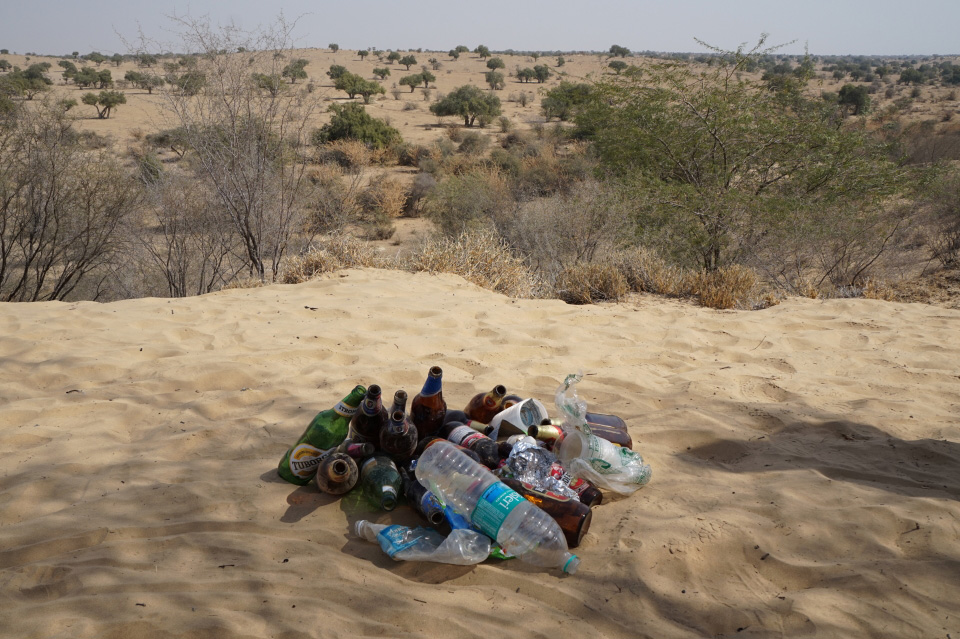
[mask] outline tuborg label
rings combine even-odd
[[[295,447],[291,452],[289,458],[289,464],[291,472],[296,476],[300,478],[307,479],[311,478],[316,472],[319,465],[323,460],[333,449],[321,450],[307,443],[303,443]]]
[[[334,408],[334,411],[341,415],[345,417],[351,417],[357,412],[358,408],[356,407],[351,407],[347,405],[342,401],[339,401]]]
[[[485,534],[495,540],[502,524],[509,514],[521,503],[527,501],[521,495],[503,483],[498,481],[490,486],[481,496],[471,517],[471,522]]]

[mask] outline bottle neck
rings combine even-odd
[[[381,399],[379,396],[375,398],[366,397],[361,405],[361,409],[365,415],[372,417],[377,415],[380,411],[382,407]]]
[[[356,413],[366,393],[366,387],[359,385],[354,388],[352,392],[345,397],[334,406],[333,410],[343,417],[350,417]]]
[[[442,383],[440,375],[435,376],[431,374],[427,378],[423,387],[420,393],[421,397],[433,396],[441,392],[442,388]]]

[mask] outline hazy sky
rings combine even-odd
[[[694,37],[729,50],[744,42],[754,43],[762,32],[770,33],[769,44],[797,41],[782,51],[799,54],[807,43],[812,54],[960,54],[960,0],[920,0],[910,3],[899,0],[689,0],[685,1],[541,0],[413,0],[389,2],[381,0],[249,0],[177,2],[129,0],[4,1],[0,13],[0,47],[15,52],[59,54],[97,50],[107,54],[131,52],[120,36],[135,43],[139,28],[148,36],[172,45],[178,41],[169,14],[208,16],[213,23],[234,22],[247,30],[272,21],[282,11],[287,20],[299,18],[294,33],[299,47],[324,47],[333,41],[345,49],[372,47],[383,49],[419,48],[447,50],[461,43],[473,48],[482,43],[493,49],[540,50],[606,50],[615,43],[637,51],[703,51]]]

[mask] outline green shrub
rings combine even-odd
[[[370,116],[362,105],[354,103],[344,105],[334,104],[329,108],[333,115],[330,122],[319,129],[315,130],[312,136],[313,143],[317,145],[336,140],[347,139],[359,140],[375,148],[384,148],[403,141],[398,130],[390,126],[383,120]]]

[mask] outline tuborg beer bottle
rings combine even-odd
[[[278,473],[284,479],[294,484],[305,485],[313,478],[320,463],[327,454],[333,450],[346,438],[351,417],[356,413],[358,407],[366,392],[364,386],[358,385],[333,408],[318,413],[295,444],[285,453],[278,465]]]

